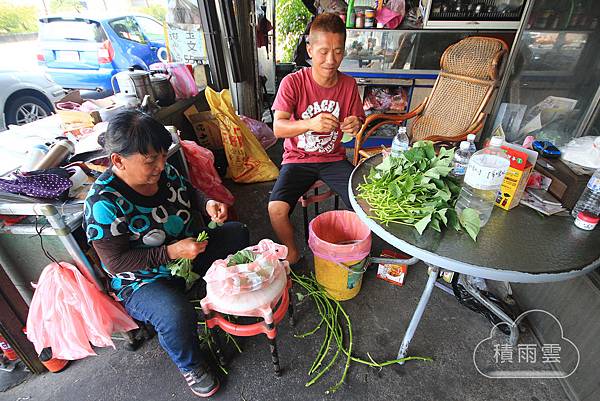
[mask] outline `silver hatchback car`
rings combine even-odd
[[[0,70],[0,109],[2,112],[0,115],[0,130],[5,130],[9,124],[22,125],[50,115],[55,111],[54,107],[54,103],[60,99],[65,93],[64,89],[53,81],[49,76],[42,71],[33,70],[27,71],[7,70]]]

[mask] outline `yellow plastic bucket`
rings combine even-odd
[[[359,219],[357,215],[350,211],[331,211],[322,214],[313,219],[309,226],[309,245],[314,255],[316,279],[333,299],[341,301],[351,299],[357,295],[361,287],[363,274],[366,268],[366,260],[369,254],[371,246],[371,232],[367,225]]]

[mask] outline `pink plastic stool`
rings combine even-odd
[[[280,272],[269,286],[258,290],[234,295],[224,296],[217,294],[211,283],[207,283],[207,296],[201,300],[201,306],[205,316],[207,327],[212,331],[217,326],[229,334],[239,336],[252,336],[265,333],[269,341],[272,360],[276,376],[280,376],[280,368],[276,342],[277,330],[276,326],[284,317],[289,310],[290,322],[293,326],[293,305],[290,301],[292,284],[291,279],[284,272]],[[223,314],[241,317],[253,317],[262,318],[263,321],[247,324],[234,323],[226,319]],[[220,364],[225,365],[224,360],[216,333],[212,333],[216,346],[216,351]]]

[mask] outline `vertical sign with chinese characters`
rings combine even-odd
[[[175,62],[182,62],[188,64],[201,64],[203,60],[207,60],[207,55],[202,31],[198,28],[182,29],[169,24],[168,27],[168,40],[171,53]]]

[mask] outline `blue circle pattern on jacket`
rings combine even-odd
[[[167,164],[158,182],[159,192],[151,197],[140,195],[114,174],[112,169],[108,169],[98,178],[89,192],[84,205],[84,227],[88,242],[126,235],[132,248],[160,246],[193,235],[198,228],[192,216],[189,190],[191,186],[172,165]],[[172,278],[170,270],[164,265],[150,267],[144,266],[132,266],[131,271],[114,274],[102,262],[101,266],[111,278],[111,286],[117,298],[123,300],[145,284],[152,282],[160,278]]]

